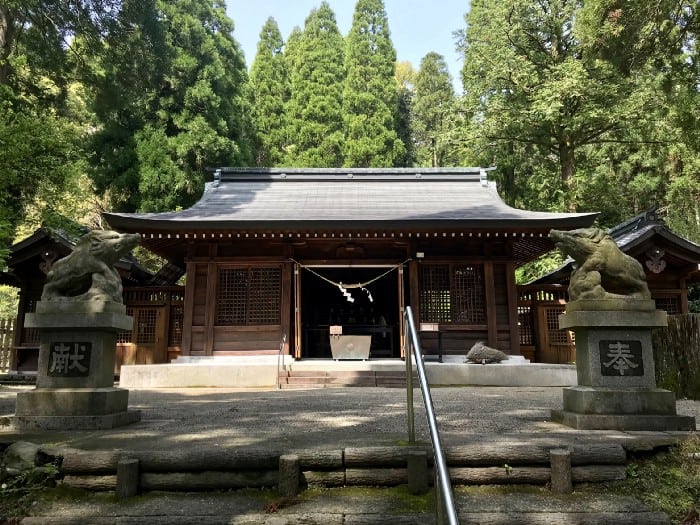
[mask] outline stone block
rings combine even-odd
[[[648,311],[624,310],[613,310],[609,311],[601,310],[572,310],[571,305],[575,303],[569,303],[566,307],[566,312],[559,317],[559,327],[562,329],[570,329],[580,327],[593,327],[597,328],[614,327],[630,327],[645,328],[662,327],[667,326],[667,315],[665,311],[659,310]]]
[[[629,297],[620,297],[618,298],[596,299],[581,299],[573,301],[569,301],[566,306],[567,313],[578,311],[606,311],[604,312],[619,311],[635,312],[646,311],[652,311],[656,310],[655,300],[634,299]]]
[[[134,423],[140,421],[141,417],[140,411],[125,411],[119,413],[102,415],[80,416],[39,416],[35,415],[15,416],[12,419],[12,426],[16,429],[22,431],[51,430],[102,430],[114,428]]]
[[[599,388],[580,386],[563,389],[564,410],[582,414],[617,414],[664,415],[676,415],[675,395],[670,391],[662,389],[621,389]]]
[[[575,328],[577,380],[579,385],[599,387],[624,388],[655,388],[655,370],[652,349],[651,329],[645,328],[627,327],[603,328]]]
[[[25,392],[18,392],[17,397],[15,415],[20,416],[34,415],[39,416],[85,416],[106,415],[126,411],[128,406],[128,390],[113,387],[93,389],[89,388],[71,389],[43,389],[39,388]]]
[[[94,330],[75,331],[46,329],[41,331],[37,381],[37,388],[96,388],[113,386],[117,332]]]
[[[553,410],[551,414],[553,421],[580,430],[589,430],[600,429],[626,431],[694,431],[696,427],[694,417],[676,415],[602,414],[581,414],[563,410]]]

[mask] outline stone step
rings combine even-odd
[[[348,387],[378,387],[405,388],[406,384],[405,373],[401,371],[381,371],[351,370],[347,371],[339,370],[328,371],[324,370],[292,370],[282,371],[279,376],[279,387],[284,389],[295,388]],[[414,386],[419,383],[414,373]]]
[[[297,499],[276,498],[265,500],[250,493],[234,492],[226,494],[188,494],[184,496],[162,493],[143,498],[116,500],[73,498],[69,501],[55,501],[37,509],[38,516],[23,519],[22,525],[69,525],[89,523],[96,525],[118,524],[141,525],[188,525],[193,522],[199,525],[290,525],[294,524],[317,525],[431,525],[436,523],[434,510],[416,505],[408,494],[384,489],[368,488],[363,491],[340,489],[303,494]],[[469,491],[457,489],[455,498],[460,525],[667,525],[671,522],[664,513],[653,512],[636,499],[611,495],[580,494],[557,496],[545,491],[528,493]]]
[[[652,511],[638,500],[631,497],[590,494],[557,495],[544,491],[535,493],[475,491],[457,489],[455,497],[460,525],[670,525],[669,517],[665,513]]]

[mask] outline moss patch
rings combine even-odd
[[[700,460],[694,454],[700,454],[700,437],[695,436],[666,451],[651,455],[634,458],[627,466],[627,480],[578,486],[577,491],[588,493],[600,493],[606,491],[612,493],[633,496],[641,500],[653,510],[665,512],[670,516],[673,524],[679,524],[694,506],[700,506]],[[689,521],[694,525],[697,521]]]

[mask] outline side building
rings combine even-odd
[[[654,210],[649,210],[609,229],[609,233],[622,252],[636,259],[644,269],[651,295],[658,309],[664,310],[670,315],[689,314],[689,285],[700,282],[700,246],[676,234],[667,227]],[[558,328],[558,316],[564,311],[570,277],[574,270],[574,261],[568,258],[560,267],[534,281],[518,288],[522,351],[531,355],[539,362],[564,363],[575,361],[575,346],[571,332]]]

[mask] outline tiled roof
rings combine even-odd
[[[178,230],[185,228],[199,230],[220,228],[271,229],[317,228],[329,225],[347,227],[377,225],[383,227],[470,227],[474,228],[521,227],[578,227],[590,225],[597,214],[587,213],[579,214],[526,211],[513,208],[504,203],[499,196],[494,183],[487,181],[485,170],[478,168],[318,169],[279,169],[223,168],[218,170],[216,180],[208,185],[200,200],[189,209],[173,212],[132,214],[108,213],[104,216],[113,228],[137,231]]]
[[[631,251],[639,244],[656,235],[662,238],[668,243],[682,249],[687,260],[696,264],[700,261],[700,246],[672,232],[657,215],[656,210],[652,209],[638,215],[612,228],[608,232],[621,250],[626,253]],[[568,280],[569,275],[573,272],[573,259],[569,257],[556,269],[528,284],[543,284]]]

